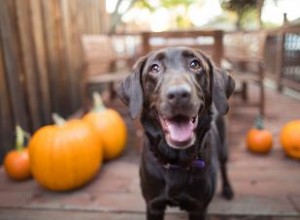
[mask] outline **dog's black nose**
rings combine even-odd
[[[168,88],[166,93],[167,99],[170,103],[174,105],[175,104],[186,104],[190,101],[191,95],[191,89],[188,85],[182,84],[184,85],[175,85],[171,86]]]

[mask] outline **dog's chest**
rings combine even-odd
[[[193,167],[191,170],[181,169],[171,169],[165,170],[165,193],[166,199],[171,206],[178,206],[190,197],[202,197],[203,193],[207,190],[207,181],[204,176],[203,171],[197,170]]]

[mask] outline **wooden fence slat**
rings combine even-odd
[[[47,65],[49,80],[50,95],[50,99],[52,104],[52,111],[57,112],[59,112],[59,104],[60,84],[56,85],[56,80],[58,76],[59,70],[58,64],[59,60],[58,61],[59,57],[57,55],[56,36],[55,23],[57,19],[57,15],[54,12],[53,5],[53,1],[41,1],[42,7],[43,21],[45,42],[47,55],[48,56]]]
[[[66,58],[66,62],[65,63],[66,67],[66,71],[65,73],[67,76],[68,83],[74,85],[77,83],[76,79],[75,74],[71,74],[74,72],[74,67],[72,70],[73,64],[73,56],[77,56],[74,54],[72,54],[72,47],[74,47],[78,46],[78,42],[76,45],[76,43],[72,38],[72,29],[76,28],[76,21],[72,21],[71,18],[70,2],[67,0],[63,0],[61,1],[62,21],[62,33],[63,41],[65,46],[64,50],[64,54]],[[77,96],[76,93],[75,87],[68,87],[70,96],[69,98],[70,102],[70,106],[72,110],[75,110],[75,100]]]
[[[94,12],[93,12],[95,24],[95,32],[96,34],[100,34],[101,26],[101,16],[100,18],[101,14],[100,8],[99,4],[100,6],[100,1],[92,1]]]
[[[1,121],[0,126],[0,141],[1,139],[0,146],[0,164],[2,163],[2,159],[6,153],[8,151],[12,148],[13,144],[13,131],[14,129],[12,115],[10,111],[11,106],[10,101],[8,95],[8,89],[6,84],[5,69],[3,61],[3,48],[1,44],[1,35],[0,37],[0,117]]]
[[[93,5],[91,0],[87,0],[86,3],[87,1],[87,6],[88,6],[87,10],[91,12],[90,13],[86,13],[87,17],[86,15],[86,21],[89,22],[90,32],[91,34],[95,34],[95,22],[93,18],[93,11],[94,13]]]
[[[16,1],[17,23],[19,31],[19,36],[21,44],[21,52],[22,56],[21,57],[23,65],[23,73],[25,78],[24,82],[26,90],[26,96],[28,103],[29,112],[29,116],[31,120],[33,130],[38,129],[41,125],[41,121],[39,109],[40,102],[39,104],[38,99],[39,101],[37,89],[39,86],[36,75],[36,66],[34,52],[33,38],[32,33],[32,29],[30,21],[29,5],[27,1]]]
[[[82,16],[81,9],[76,2],[77,1],[71,1],[70,7],[71,13],[70,11],[71,18],[70,16],[70,21],[73,21],[75,25],[72,26],[71,32],[71,36],[72,42],[77,46],[73,46],[71,47],[72,61],[72,67],[73,69],[72,78],[71,82],[75,82],[73,89],[76,93],[75,97],[80,97],[80,84],[83,71],[83,53],[81,41],[81,37],[80,20]],[[81,103],[81,99],[75,99],[74,102],[74,107],[75,109],[73,111],[78,109],[80,107]]]
[[[9,95],[11,99],[14,122],[17,123],[25,129],[29,130],[29,122],[27,117],[27,113],[25,99],[21,81],[22,79],[20,74],[21,70],[19,57],[20,51],[18,50],[19,46],[19,43],[16,38],[16,33],[18,33],[15,22],[13,23],[16,19],[13,13],[14,9],[13,0],[8,0],[6,1],[1,1],[0,13],[1,17],[0,22],[1,31],[0,31],[3,49],[4,61],[6,72],[7,81],[8,85]]]
[[[98,8],[100,13],[99,14],[99,21],[101,22],[100,25],[100,33],[107,33],[108,31],[108,13],[106,11],[106,7],[105,3],[100,2],[102,1],[97,1],[99,2],[99,8]]]
[[[42,120],[42,124],[47,124],[51,122],[51,106],[49,90],[48,72],[47,65],[47,56],[46,52],[44,35],[43,28],[43,20],[41,8],[41,4],[40,0],[30,0],[31,13],[32,11],[31,20],[33,33],[34,43],[35,43],[34,52],[37,65],[37,77],[40,83],[39,87],[40,97],[40,104]]]
[[[57,75],[56,80],[56,84],[60,86],[59,101],[59,111],[63,116],[67,117],[69,112],[68,109],[70,105],[70,101],[68,89],[67,67],[66,46],[64,41],[63,32],[63,26],[62,13],[63,15],[62,9],[60,4],[61,0],[55,0],[54,2],[53,0],[54,6],[54,11],[56,15],[57,18],[57,22],[55,23],[56,27],[56,32],[57,56],[58,60],[57,64],[59,69]]]

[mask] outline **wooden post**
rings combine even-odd
[[[259,82],[260,92],[260,99],[261,99],[259,104],[260,106],[259,105],[260,110],[260,114],[261,116],[265,116],[265,99],[264,82],[265,66],[266,65],[262,62],[259,62],[259,67],[258,65],[259,70],[258,70],[259,72],[258,73],[260,78]]]
[[[214,42],[215,40],[214,49],[214,60],[217,65],[221,66],[221,63],[223,56],[224,51],[223,46],[223,31],[215,31],[214,34]]]
[[[282,92],[282,83],[281,83],[283,72],[282,74],[282,69],[284,54],[283,56],[284,50],[285,35],[283,31],[284,30],[280,30],[278,34],[278,39],[279,39],[277,44],[277,48],[276,65],[276,70],[277,86],[277,90],[280,92]]]
[[[142,55],[147,55],[145,54],[149,53],[150,49],[150,41],[149,43],[150,37],[150,33],[148,32],[143,32],[142,35]]]

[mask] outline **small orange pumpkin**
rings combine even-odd
[[[53,117],[56,124],[45,126],[36,131],[29,144],[29,150],[31,161],[31,166],[33,177],[44,187],[51,190],[58,191],[71,190],[79,187],[85,184],[95,177],[101,167],[102,157],[99,140],[96,133],[91,126],[79,119],[75,119],[68,121],[63,120],[60,116],[54,115]]]
[[[98,93],[93,93],[94,104],[94,108],[82,118],[85,121],[94,127],[98,134],[102,142],[103,146],[103,153],[104,159],[108,160],[113,159],[117,157],[121,154],[124,149],[126,143],[127,137],[127,131],[126,126],[124,121],[118,112],[113,109],[109,109],[104,106],[101,97]]]
[[[25,180],[31,177],[30,163],[28,149],[24,147],[25,133],[20,126],[16,126],[16,149],[9,151],[6,155],[4,159],[4,169],[8,176],[15,180],[22,181],[20,180]]]
[[[246,141],[248,150],[254,153],[263,154],[269,153],[272,148],[273,140],[271,132],[268,130],[264,129],[264,125],[262,117],[258,116],[256,120],[255,127],[251,129],[250,130],[247,134],[247,136]]]
[[[284,125],[280,133],[280,141],[283,148],[286,154],[291,157],[296,159],[300,159],[300,120],[294,120]]]

